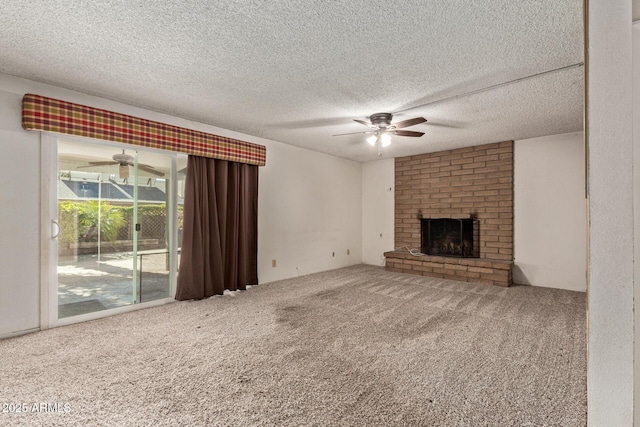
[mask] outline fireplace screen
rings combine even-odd
[[[455,257],[479,257],[479,231],[478,220],[472,219],[452,219],[448,218],[428,219],[421,219],[421,249],[422,253],[431,255]]]

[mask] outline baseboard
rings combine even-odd
[[[36,332],[40,332],[40,328],[31,328],[33,329],[29,329],[10,333],[6,334],[1,334],[0,336],[0,340],[4,339],[11,338]]]

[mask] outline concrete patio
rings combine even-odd
[[[137,303],[150,301],[169,297],[170,279],[166,251],[139,251],[137,258],[138,264],[137,269],[138,273],[136,281],[137,297],[135,302],[133,296],[133,252],[102,254],[99,260],[97,254],[60,257],[58,267],[58,296],[59,318],[68,317]]]

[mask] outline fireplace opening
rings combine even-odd
[[[475,258],[479,257],[479,221],[473,218],[463,219],[442,218],[434,219],[421,218],[421,252],[430,255],[453,257]]]

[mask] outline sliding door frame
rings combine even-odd
[[[97,139],[92,139],[67,135],[61,136],[47,132],[40,132],[41,175],[40,232],[41,243],[40,248],[41,267],[40,280],[40,330],[106,317],[136,310],[175,302],[175,296],[177,281],[177,166],[178,153]],[[167,224],[170,230],[169,241],[169,262],[170,268],[169,297],[65,318],[58,319],[58,276],[57,272],[58,260],[56,236],[60,233],[57,214],[57,186],[58,140],[114,147],[121,150],[123,148],[140,152],[151,152],[169,156],[171,160],[171,178],[165,187],[169,190],[169,204]]]

